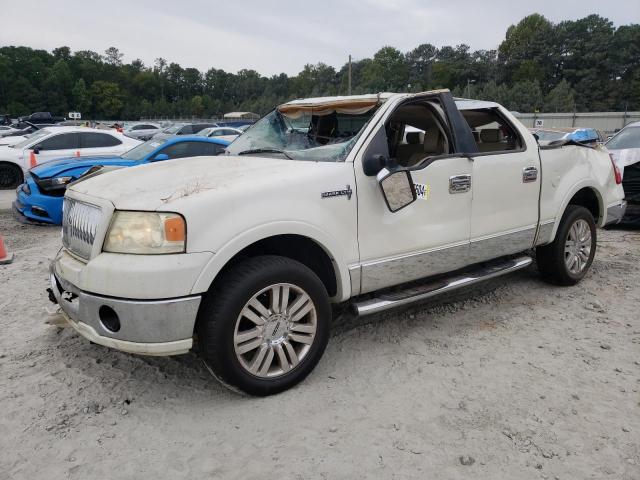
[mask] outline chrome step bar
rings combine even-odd
[[[532,258],[527,255],[512,259],[504,260],[488,265],[484,265],[476,270],[433,281],[403,290],[383,294],[378,297],[357,302],[352,304],[356,314],[362,316],[374,314],[400,307],[411,305],[436,296],[525,268],[533,262]]]

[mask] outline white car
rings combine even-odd
[[[596,252],[596,228],[619,221],[625,209],[624,194],[616,170],[605,148],[576,145],[540,148],[532,134],[508,110],[493,102],[454,100],[447,89],[416,94],[383,94],[298,100],[278,106],[227,148],[227,156],[158,163],[106,173],[71,185],[64,196],[63,248],[51,264],[51,292],[70,326],[95,343],[133,353],[167,355],[189,352],[197,336],[198,349],[212,373],[227,386],[258,396],[280,392],[303,380],[319,362],[329,338],[333,303],[348,303],[359,316],[406,306],[529,266],[534,261],[529,252],[535,248],[539,271],[549,282],[573,286],[587,274]]]
[[[15,188],[24,182],[24,175],[32,166],[32,153],[36,164],[42,164],[58,158],[80,156],[120,155],[143,142],[125,136],[114,130],[102,130],[83,127],[62,127],[54,126],[36,131],[15,144],[0,146],[0,189]]]
[[[200,136],[211,137],[217,137],[231,142],[244,133],[243,131],[232,127],[211,127],[200,131],[196,135]]]
[[[145,141],[149,139],[162,130],[162,128],[160,125],[152,123],[139,123],[126,127],[123,132],[126,136],[140,140]]]

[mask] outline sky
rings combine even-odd
[[[67,46],[74,50],[91,50],[101,53],[113,45],[123,53],[126,62],[139,58],[148,66],[158,57],[203,71],[213,67],[235,72],[243,68],[256,70],[265,76],[283,72],[294,76],[305,64],[322,62],[340,69],[350,53],[354,59],[370,57],[383,46],[393,46],[405,52],[424,42],[439,46],[466,43],[473,49],[496,49],[509,26],[531,13],[541,13],[553,22],[581,18],[594,12],[610,19],[616,26],[640,22],[640,0],[539,0],[535,1],[501,0],[484,1],[478,0],[375,0],[302,2],[298,0],[264,1],[164,0],[40,0],[30,1],[0,0],[0,46],[19,45],[50,50],[59,46]]]

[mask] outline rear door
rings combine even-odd
[[[540,178],[540,160],[537,142],[518,121],[512,118],[509,113],[497,107],[463,110],[461,112],[471,127],[477,142],[479,152],[473,158],[473,199],[470,240],[470,260],[474,263],[524,251],[533,246],[538,225],[539,213]]]
[[[82,156],[87,156],[102,155],[115,154],[123,150],[119,147],[123,144],[119,139],[107,133],[91,132],[79,132],[79,148]]]
[[[34,146],[38,148],[37,161],[38,164],[45,163],[54,159],[73,156],[75,155],[79,147],[79,140],[77,132],[67,132],[65,133],[59,133],[46,138]],[[27,151],[27,156],[30,154]]]

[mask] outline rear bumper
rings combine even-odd
[[[605,225],[608,225],[620,223],[625,214],[627,206],[627,202],[624,200],[616,204],[612,205],[607,208],[607,214],[605,222]]]
[[[197,296],[159,300],[134,300],[100,296],[84,292],[57,276],[52,267],[50,274],[51,290],[67,321],[80,335],[95,343],[126,352],[147,355],[171,355],[187,353],[193,346],[192,334],[201,298]],[[116,332],[108,328],[109,322],[105,320],[105,312],[116,312],[119,326]]]

